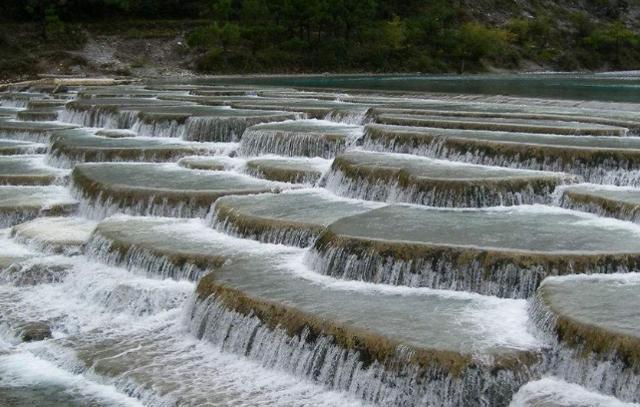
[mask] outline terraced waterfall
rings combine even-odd
[[[220,83],[215,81],[169,82],[58,79],[13,86],[0,96],[0,404],[15,406],[348,406],[625,406],[640,402],[640,113],[640,104],[607,102],[353,90],[316,90],[277,86]]]

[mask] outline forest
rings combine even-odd
[[[134,26],[154,21],[156,29],[165,20],[193,21],[184,34],[191,53],[195,55],[193,69],[208,73],[343,72],[480,72],[489,69],[519,70],[528,62],[560,70],[640,69],[640,36],[637,29],[621,18],[632,8],[639,6],[631,0],[584,0],[581,8],[569,8],[558,5],[547,7],[548,3],[532,1],[526,14],[514,1],[500,0],[481,2],[482,7],[474,9],[474,2],[440,0],[80,0],[5,0],[3,17],[6,21],[32,23],[44,43],[82,46],[88,26],[112,21],[125,22]],[[10,42],[5,33],[0,39],[0,46]]]

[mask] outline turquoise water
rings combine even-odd
[[[502,95],[547,98],[623,102],[640,102],[640,73],[598,74],[575,74],[518,74],[496,75],[334,75],[285,76],[269,77],[255,77],[199,80],[200,84],[215,83],[224,83],[323,88],[364,89],[392,91],[463,93],[469,94]]]

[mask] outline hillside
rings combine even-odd
[[[558,2],[547,0],[482,0],[434,1],[330,0],[311,2],[295,0],[215,0],[211,1],[141,0],[104,0],[78,1],[34,0],[24,1],[10,0],[0,26],[0,81],[28,77],[41,73],[134,75],[138,76],[183,75],[193,73],[409,72],[462,72],[548,70],[622,70],[640,68],[640,0],[578,0]]]

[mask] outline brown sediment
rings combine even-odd
[[[195,89],[188,92],[193,95],[206,96],[243,96],[248,95],[252,92],[249,90],[221,90],[223,89],[217,90],[199,89]]]
[[[152,124],[158,122],[174,122],[180,125],[184,125],[185,123],[192,115],[187,113],[160,113],[146,112],[142,111],[137,114],[137,118],[146,124]]]
[[[42,100],[32,100],[28,103],[27,110],[36,110],[40,108],[63,107],[69,101],[57,99],[44,99]]]
[[[256,160],[252,160],[247,162],[246,166],[251,175],[261,178],[273,181],[277,181],[291,183],[313,183],[320,179],[322,173],[319,171],[311,169],[295,169],[278,167],[277,163],[270,164]]]
[[[20,145],[5,147],[0,147],[0,155],[13,155],[28,154],[26,153],[33,154],[42,154],[47,152],[48,148],[42,145],[28,145]]]
[[[53,121],[57,120],[58,113],[54,111],[44,111],[28,110],[24,110],[26,111],[21,111],[17,113],[16,117],[18,120],[31,121]]]
[[[40,175],[0,174],[0,185],[14,185],[35,186],[39,186],[50,185],[55,183],[60,179],[53,175],[42,174]]]
[[[101,129],[97,131],[94,135],[109,138],[115,138],[113,139],[122,138],[134,137],[138,134],[130,130],[122,129]]]
[[[71,111],[84,112],[89,111],[93,111],[97,113],[99,111],[106,114],[116,114],[120,112],[120,107],[116,105],[104,105],[87,103],[80,100],[69,101],[65,106],[65,109]]]

